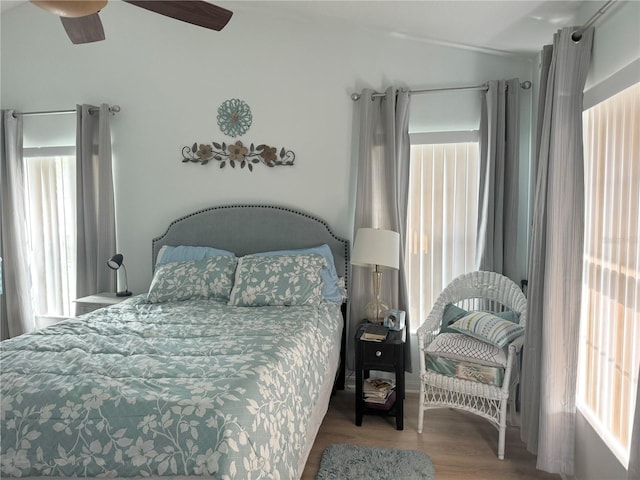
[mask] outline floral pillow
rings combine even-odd
[[[235,276],[235,280],[228,304],[235,306],[270,306],[317,305],[323,301],[323,283],[320,271],[326,266],[326,259],[320,254],[302,254],[300,255],[275,255],[271,256],[249,255],[239,258]]]
[[[327,264],[321,271],[321,275],[323,282],[323,296],[325,300],[337,302],[343,302],[346,298],[346,291],[343,278],[339,278],[334,263],[334,258],[330,248],[327,244],[323,244],[313,247],[300,249],[273,251],[263,252],[254,254],[258,256],[291,255],[310,254],[318,254],[323,256],[326,260]]]
[[[233,284],[234,272],[237,262],[237,258],[232,256],[215,256],[196,261],[174,262],[158,265],[155,272],[146,300],[151,303],[158,303],[191,299],[195,298],[214,299],[228,301]]]

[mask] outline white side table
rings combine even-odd
[[[119,297],[113,292],[104,292],[92,295],[91,295],[74,300],[76,307],[76,315],[85,314],[123,301],[132,297]]]

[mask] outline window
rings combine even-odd
[[[73,315],[72,301],[75,297],[76,248],[75,147],[48,147],[46,148],[28,148],[24,150],[25,163],[27,219],[30,258],[29,262],[30,268],[32,303],[37,326],[43,326],[47,324],[46,318]]]
[[[585,233],[582,296],[581,343],[577,406],[625,467],[628,461],[640,358],[640,163],[640,84],[637,84],[583,112],[585,159]]]
[[[458,275],[474,270],[477,227],[477,212],[479,177],[479,152],[477,132],[449,132],[445,134],[412,134],[411,141],[410,177],[405,267],[407,274],[410,317],[420,321],[413,322],[413,329],[417,329],[427,316],[440,293]]]

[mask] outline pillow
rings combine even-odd
[[[235,256],[235,253],[224,250],[210,247],[196,246],[171,246],[163,245],[158,253],[156,260],[156,265],[164,264],[172,262],[179,262],[197,260],[202,260],[209,257],[216,256]]]
[[[318,246],[314,247],[300,249],[273,251],[257,253],[254,255],[259,256],[290,255],[305,254],[318,254],[323,256],[326,260],[326,266],[322,269],[321,274],[323,285],[323,296],[325,300],[342,303],[345,297],[344,287],[340,288],[339,278],[336,270],[333,256],[329,246],[326,243]]]
[[[236,306],[267,306],[318,305],[323,301],[321,271],[326,265],[326,260],[323,256],[316,254],[306,254],[302,255],[248,255],[239,258],[235,276],[235,281],[230,296],[228,304]]]
[[[450,326],[469,312],[453,304],[447,304],[444,309],[439,333],[456,332]],[[512,310],[508,310],[503,312],[488,312],[502,319],[510,321],[514,323],[519,323],[520,313]]]
[[[428,345],[426,352],[431,355],[490,366],[506,367],[507,357],[503,349],[496,346],[461,333],[441,333]]]
[[[159,265],[155,271],[147,297],[147,302],[156,303],[185,300],[194,298],[213,299],[228,301],[233,284],[233,276],[237,261],[236,256],[215,256],[196,261],[174,262]]]
[[[453,330],[492,344],[501,348],[507,345],[524,333],[524,327],[507,320],[502,319],[489,312],[477,311],[479,312],[470,312],[452,324],[449,328]]]

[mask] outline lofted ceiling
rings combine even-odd
[[[329,1],[315,0],[277,1],[259,0],[218,2],[222,6],[234,10],[237,14],[248,12],[286,16],[292,19],[322,24],[328,21],[347,23],[355,28],[374,29],[392,35],[441,44],[514,53],[538,53],[545,44],[551,43],[553,35],[562,26],[582,25],[577,16],[580,9],[587,5],[590,16],[606,1],[580,0],[428,0]]]
[[[294,21],[325,25],[329,22],[346,24],[352,28],[378,30],[394,36],[407,37],[421,41],[485,50],[516,53],[537,53],[544,44],[551,42],[553,34],[560,26],[581,25],[577,16],[580,9],[586,5],[592,14],[606,1],[576,0],[486,0],[469,1],[461,0],[422,0],[404,1],[400,0],[372,1],[363,0],[351,1],[308,0],[288,1],[257,0],[211,1],[233,11],[235,16],[244,15],[276,16]],[[24,4],[27,0],[0,0],[0,12]]]

